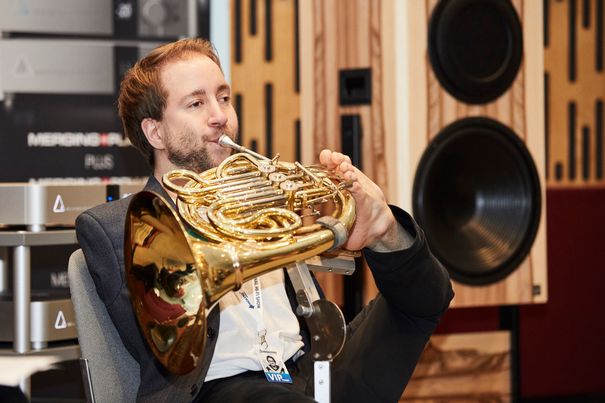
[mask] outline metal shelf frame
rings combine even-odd
[[[14,310],[14,353],[24,354],[32,351],[31,336],[31,316],[30,312],[31,294],[31,247],[46,245],[59,245],[76,244],[77,240],[73,229],[66,230],[28,231],[0,231],[0,248],[5,249],[5,253],[0,253],[0,257],[3,261],[0,266],[4,271],[8,270],[6,259],[10,253],[8,249],[12,249],[13,257],[13,288]],[[2,281],[4,289],[0,287],[0,292],[6,291],[7,286],[6,281]],[[0,277],[6,280],[7,274],[3,273]]]
[[[9,290],[8,277],[8,257],[12,250],[13,262],[13,288],[14,318],[14,332],[13,349],[0,349],[0,356],[11,356],[52,355],[59,356],[63,360],[76,359],[80,357],[80,349],[78,344],[40,349],[33,349],[31,339],[31,248],[36,246],[77,244],[75,229],[48,230],[35,226],[33,230],[19,231],[10,231],[0,230],[0,292],[5,292]],[[21,380],[20,389],[29,397],[31,388],[30,378]]]

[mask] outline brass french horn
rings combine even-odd
[[[278,161],[278,157],[270,159],[239,146],[223,134],[220,144],[240,151],[230,156],[217,167],[198,174],[187,170],[173,170],[162,177],[164,186],[176,195],[177,212],[169,201],[155,193],[144,191],[135,195],[130,204],[126,218],[124,255],[127,282],[138,323],[155,356],[171,372],[181,374],[189,372],[198,365],[205,348],[207,314],[226,293],[239,289],[244,282],[268,272],[312,257],[339,246],[344,242],[355,219],[355,203],[346,189],[347,183],[334,174],[319,167]],[[332,203],[332,214],[321,216],[322,204]],[[317,217],[311,224],[305,224],[307,215]]]

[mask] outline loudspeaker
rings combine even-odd
[[[382,12],[383,61],[387,144],[388,198],[411,212],[425,231],[431,249],[448,270],[453,280],[456,294],[453,307],[545,302],[547,298],[544,166],[544,110],[542,2],[531,0],[426,0],[410,2],[384,1]]]

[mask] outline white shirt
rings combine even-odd
[[[260,283],[260,291],[255,292],[252,279],[244,284],[240,290],[230,292],[219,301],[220,317],[220,327],[214,354],[205,381],[232,376],[249,370],[258,371],[262,370],[258,355],[261,340],[259,332],[264,333],[269,350],[282,351],[282,358],[284,362],[300,350],[303,346],[298,320],[293,312],[285,290],[284,275],[284,270],[274,270],[259,277]],[[260,301],[260,311],[256,304]]]

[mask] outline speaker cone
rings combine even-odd
[[[509,88],[515,78],[520,66],[523,50],[523,43],[521,23],[513,6],[509,0],[441,0],[435,7],[430,19],[428,45],[430,62],[437,78],[443,87],[453,96],[459,100],[473,104],[483,104],[496,99]]]
[[[513,131],[495,120],[480,117],[459,120],[443,129],[426,148],[417,169],[413,189],[413,209],[416,219],[424,229],[430,246],[433,252],[449,271],[453,279],[462,283],[477,285],[493,283],[505,277],[518,267],[529,252],[534,241],[540,219],[541,203],[541,194],[538,174],[531,155],[523,143]]]

